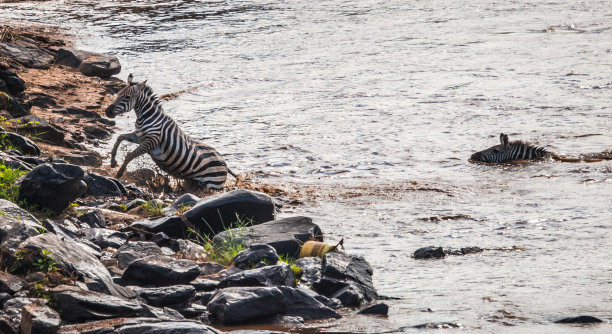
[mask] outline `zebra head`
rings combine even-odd
[[[477,152],[472,155],[470,159],[473,161],[488,162],[500,162],[504,160],[503,157],[507,155],[511,149],[511,144],[510,146],[508,135],[501,133],[500,136],[501,145],[496,145],[482,151]]]
[[[107,117],[113,118],[118,115],[128,112],[133,109],[138,98],[146,85],[146,81],[140,82],[142,83],[133,82],[133,76],[134,75],[130,74],[127,80],[128,86],[127,86],[117,93],[117,97],[114,102],[107,107],[105,112]]]

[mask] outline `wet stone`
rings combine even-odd
[[[18,134],[10,132],[0,131],[0,137],[4,145],[9,144],[13,146],[24,155],[31,155],[38,156],[41,152],[39,147],[33,141]]]
[[[213,322],[227,325],[231,325],[245,323],[256,319],[260,319],[264,317],[286,313],[288,309],[285,299],[281,291],[275,287],[235,287],[220,290],[213,296],[207,306],[210,313],[210,317]]]
[[[200,266],[201,275],[210,275],[218,273],[225,269],[225,266],[222,265],[214,262],[205,262],[197,264]]]
[[[118,329],[117,333],[122,334],[200,334],[219,334],[222,333],[213,328],[200,323],[188,321],[176,321],[172,322],[144,323],[123,326]]]
[[[282,293],[288,308],[286,315],[300,317],[305,320],[314,320],[334,318],[341,318],[338,314],[330,308],[315,298],[308,292],[303,289],[288,287],[278,287]]]
[[[389,308],[387,304],[383,303],[377,303],[379,304],[372,305],[365,308],[358,312],[358,314],[367,314],[378,315],[387,316],[388,314],[388,310]]]
[[[82,179],[87,183],[88,189],[85,195],[92,196],[104,196],[109,197],[122,196],[128,193],[120,182],[116,179],[99,175],[92,173],[87,173]]]
[[[413,257],[416,259],[425,259],[440,258],[444,258],[446,255],[442,247],[429,246],[427,247],[419,248],[414,252]]]
[[[592,316],[580,315],[582,316],[564,318],[559,320],[555,321],[555,323],[568,324],[580,324],[597,323],[601,323],[604,321],[602,320]]]
[[[88,76],[97,76],[103,78],[108,78],[116,74],[120,73],[121,67],[119,60],[114,56],[107,55],[97,54],[84,59],[82,61],[78,68],[80,72]]]

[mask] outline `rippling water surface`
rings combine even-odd
[[[375,269],[375,284],[382,295],[393,296],[389,318],[348,316],[337,322],[322,325],[325,331],[420,332],[410,326],[428,322],[458,322],[468,332],[611,332],[611,324],[583,328],[550,324],[559,317],[586,314],[612,321],[612,162],[572,163],[547,162],[505,166],[477,165],[466,161],[473,152],[497,144],[499,132],[509,133],[511,138],[528,140],[569,156],[612,149],[612,12],[608,1],[319,1],[53,1],[0,4],[0,19],[61,25],[80,37],[79,48],[117,54],[123,65],[122,79],[131,72],[161,94],[193,87],[198,89],[166,104],[166,109],[189,134],[217,148],[235,171],[254,174],[262,181],[305,193],[305,205],[285,208],[285,215],[300,214],[313,216],[331,242],[344,237],[349,252],[363,254]],[[492,251],[435,261],[415,261],[410,256],[415,249],[430,245],[453,247],[523,247],[524,251]],[[122,126],[132,128],[133,115]]]

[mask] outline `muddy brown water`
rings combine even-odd
[[[348,252],[364,255],[375,270],[374,282],[380,294],[393,297],[389,318],[357,316],[350,312],[340,321],[313,325],[313,329],[330,332],[422,332],[412,326],[430,322],[456,322],[466,332],[610,333],[611,324],[581,327],[551,324],[556,318],[586,314],[612,321],[612,161],[589,163],[544,162],[499,166],[472,164],[466,160],[473,152],[497,144],[499,132],[509,133],[511,139],[526,139],[567,156],[612,149],[612,12],[608,1],[291,1],[49,1],[0,4],[0,19],[60,25],[77,34],[82,49],[118,54],[123,66],[122,79],[132,72],[137,80],[145,79],[160,94],[188,90],[164,106],[189,134],[219,149],[235,171],[254,174],[260,181],[302,192],[304,204],[285,207],[283,215],[311,215],[333,243],[344,237]],[[434,261],[417,261],[409,257],[418,247],[426,246],[504,248],[516,246],[523,251],[492,251]],[[119,123],[126,131],[132,127],[134,115]]]

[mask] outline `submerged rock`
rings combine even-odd
[[[323,241],[322,233],[318,225],[312,223],[312,219],[305,217],[291,217],[267,222],[259,225],[225,231],[218,234],[213,238],[213,243],[218,244],[222,244],[224,240],[230,239],[234,242],[239,242],[248,247],[254,244],[267,244],[274,248],[279,255],[286,255],[293,258],[298,258],[302,244],[309,240],[314,240]]]
[[[387,304],[383,303],[377,303],[379,304],[372,305],[365,308],[358,312],[358,314],[368,314],[377,315],[388,316],[388,312],[389,308]]]
[[[604,321],[602,320],[592,316],[580,315],[582,316],[571,317],[567,318],[563,318],[559,320],[555,321],[555,323],[569,324],[576,323],[582,324],[593,323],[601,323]]]
[[[133,262],[128,266],[123,275],[123,279],[128,282],[133,282],[142,285],[164,286],[180,284],[187,284],[195,279],[200,273],[200,269],[197,263],[189,260],[179,259],[167,256],[150,256]]]
[[[373,270],[367,261],[361,256],[350,255],[339,251],[327,253],[323,260],[322,277],[320,281],[313,284],[313,289],[317,292],[331,298],[336,298],[340,300],[344,306],[348,307],[359,306],[377,299],[378,295],[373,285],[372,280]]]
[[[255,225],[275,219],[276,207],[271,197],[263,193],[245,190],[235,190],[223,194],[203,199],[184,214],[187,220],[203,233],[213,235],[223,231],[233,226],[237,219],[241,219],[244,221],[250,220]]]
[[[52,295],[57,301],[58,307],[63,319],[69,321],[75,321],[94,320],[122,317],[139,316],[144,310],[141,304],[137,302],[118,297],[81,289],[75,286],[61,285],[50,290]]]
[[[427,247],[419,248],[414,252],[413,257],[416,259],[423,259],[440,258],[444,258],[446,255],[442,247],[429,246]]]
[[[25,201],[30,205],[34,205],[43,208],[47,208],[55,212],[59,212],[68,207],[68,205],[86,192],[87,186],[83,180],[84,172],[80,167],[68,164],[54,163],[46,163],[36,167],[23,178],[19,188],[19,192],[18,201]]]

